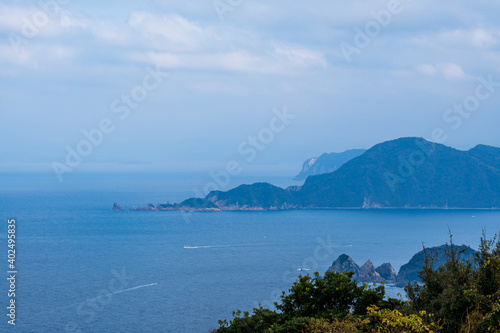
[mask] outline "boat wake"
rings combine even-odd
[[[126,292],[128,292],[139,289],[154,286],[158,284],[156,283],[149,283],[151,284],[147,284],[129,288],[128,289],[120,290],[110,293],[106,294],[96,297],[85,300],[87,301],[75,303],[65,306],[58,308],[61,309],[66,309],[70,308],[84,304],[88,304],[90,302],[99,301],[97,300],[101,297],[106,297]],[[53,311],[49,311],[47,312],[51,312]]]
[[[147,284],[134,287],[123,290],[121,290],[105,295],[106,296],[114,295],[117,294],[125,292],[127,292],[135,290],[142,288],[149,287],[157,285],[157,283],[150,283],[152,284]]]
[[[212,246],[184,246],[185,249],[192,249],[209,248],[215,248],[226,247],[230,247],[233,245],[214,245]]]
[[[260,243],[256,244],[252,244],[232,245],[218,245],[198,246],[194,246],[186,245],[182,248],[187,249],[200,249],[215,248],[234,247],[249,247],[254,246],[269,245],[269,243]]]

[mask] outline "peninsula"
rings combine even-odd
[[[190,198],[180,203],[149,205],[143,208],[139,207],[133,210],[227,211],[279,210],[296,209],[387,209],[391,208],[408,209],[498,209],[500,205],[500,148],[483,145],[479,145],[467,151],[463,151],[415,137],[408,137],[380,143],[360,155],[348,161],[333,172],[308,177],[302,186],[293,186],[285,189],[266,183],[242,185],[228,191],[212,191],[203,198]]]

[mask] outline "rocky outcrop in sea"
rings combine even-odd
[[[335,260],[327,271],[330,272],[335,271],[342,272],[346,271],[347,272],[352,272],[356,274],[357,274],[359,270],[359,266],[354,262],[352,258],[345,254],[343,254],[339,256],[337,260]]]
[[[376,270],[380,270],[384,272],[391,269],[395,272],[390,264],[384,264],[376,269],[373,264],[369,259],[361,268],[358,264],[356,264],[352,258],[345,254],[342,254],[335,260],[327,271],[332,272],[332,271],[343,272],[353,272],[354,274],[353,278],[357,281],[362,282],[369,282],[367,283],[386,281],[393,281],[393,280],[382,277],[380,273]]]
[[[421,282],[417,272],[422,271],[425,254],[433,261],[433,270],[445,264],[447,260],[447,253],[450,249],[450,245],[442,245],[440,246],[428,248],[415,254],[408,263],[402,266],[397,275],[395,270],[390,263],[385,263],[376,268],[369,259],[361,268],[352,258],[345,254],[340,255],[332,264],[326,272],[338,271],[339,272],[354,272],[353,279],[359,282],[376,283],[383,281],[393,283],[398,287],[405,287],[408,283]],[[476,251],[465,245],[458,246],[454,245],[454,248],[460,261],[473,261]]]
[[[124,210],[122,207],[122,206],[115,202],[112,209],[115,211],[120,211]]]
[[[410,282],[421,282],[418,276],[418,272],[423,269],[423,261],[425,257],[425,251],[427,255],[433,259],[433,269],[436,269],[440,266],[445,265],[447,257],[446,252],[449,247],[446,245],[439,246],[420,251],[413,256],[409,262],[401,267],[397,276],[396,282],[396,286],[400,287],[404,287]],[[460,246],[454,246],[461,261],[473,261],[476,251],[468,246],[462,245]]]
[[[397,275],[396,271],[395,270],[390,263],[385,263],[380,266],[376,268],[376,271],[386,282],[387,280],[392,281],[396,281]]]

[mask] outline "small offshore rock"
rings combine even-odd
[[[375,282],[380,282],[384,280],[376,270],[373,264],[369,259],[364,265],[359,268],[358,274],[353,277],[358,281],[365,281],[370,283]]]
[[[356,264],[352,258],[345,254],[342,254],[334,261],[327,271],[330,272],[336,271],[341,273],[345,271],[346,272],[352,272],[356,275],[357,275],[359,270],[359,266]]]
[[[123,211],[124,209],[123,210],[122,206],[115,202],[112,209],[115,211]]]
[[[390,281],[395,282],[397,277],[397,274],[395,270],[390,263],[385,263],[380,266],[376,268],[376,272],[386,281]]]

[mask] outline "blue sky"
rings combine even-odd
[[[83,132],[98,128],[103,120],[111,120],[112,131],[105,133],[74,168],[80,170],[200,171],[220,168],[231,160],[249,162],[254,169],[297,170],[305,159],[323,153],[370,147],[379,142],[405,136],[420,136],[431,140],[434,129],[441,129],[446,136],[445,144],[466,150],[479,143],[500,146],[497,130],[500,119],[500,87],[496,86],[474,109],[463,116],[447,111],[475,94],[481,78],[500,83],[500,3],[489,1],[329,1],[212,1],[60,1],[56,10],[42,8],[33,1],[0,1],[0,171],[51,171],[55,162],[65,165],[69,147],[75,151],[86,138]],[[122,120],[113,109],[113,102],[141,87],[151,71],[168,72]],[[283,130],[268,133],[276,111],[285,109],[292,117]],[[241,151],[250,146],[249,136],[265,138],[251,161]],[[356,50],[345,57],[346,46]]]

